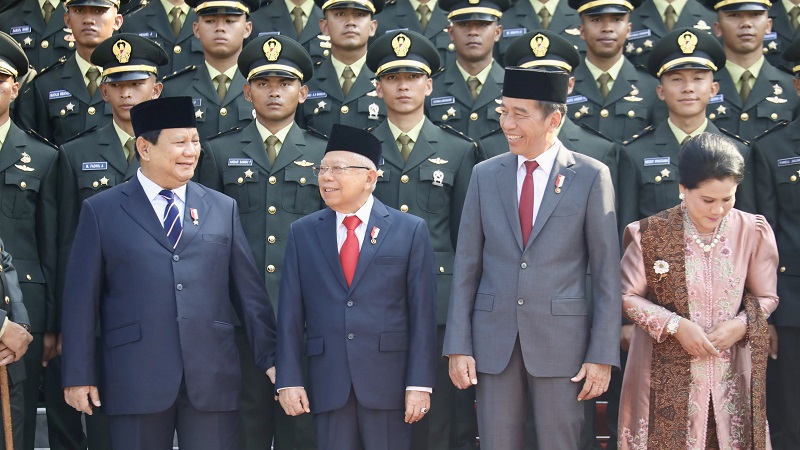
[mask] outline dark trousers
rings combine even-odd
[[[9,390],[12,424],[12,433],[14,446],[14,450],[21,450],[23,447],[23,434],[25,422],[24,411],[25,402],[24,393],[24,381],[13,385],[9,377]],[[7,450],[5,444],[5,438],[0,439],[0,450]],[[0,407],[0,419],[4,419],[2,414],[2,410]]]
[[[404,422],[405,409],[391,410],[377,410],[367,408],[358,403],[354,392],[352,388],[348,400],[342,408],[335,410],[314,415],[314,419],[319,450],[411,450],[411,425]]]
[[[108,418],[113,450],[172,450],[174,435],[177,430],[178,443],[181,448],[192,450],[239,450],[238,427],[238,411],[199,411],[191,404],[184,383],[182,383],[177,399],[167,410],[158,413],[129,415],[110,415]]]
[[[627,352],[621,350],[620,357],[620,371],[612,370],[611,379],[608,390],[605,395],[608,402],[606,413],[606,423],[609,429],[610,437],[606,450],[617,450],[618,428],[619,404],[623,379],[627,358]]]
[[[42,373],[42,368],[41,361],[43,353],[43,333],[32,333],[33,340],[29,345],[28,349],[22,359],[25,365],[26,377],[22,384],[24,393],[24,410],[22,416],[24,420],[22,442],[22,450],[33,450],[36,430],[36,422],[37,406],[39,395],[39,389]]]
[[[768,396],[767,409],[776,413],[771,415],[770,428],[772,435],[772,440],[775,450],[793,450],[800,449],[800,387],[797,383],[800,372],[800,327],[777,327],[779,348],[777,361],[770,359],[768,367]],[[771,385],[775,390],[769,390]]]

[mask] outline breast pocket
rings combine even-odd
[[[377,97],[367,96],[358,99],[357,106],[358,112],[366,116],[368,119],[377,123],[384,119],[386,115],[386,107],[382,100]]]
[[[2,189],[2,211],[5,216],[16,219],[30,218],[34,216],[41,180],[31,173],[16,172],[13,168],[5,172],[5,177]]]
[[[678,188],[678,173],[677,166],[670,164],[669,165],[647,166],[642,168],[642,184],[640,196],[641,198],[640,203],[645,203],[647,208],[652,208],[652,211],[660,211],[675,206],[678,202],[679,189]]]
[[[783,120],[792,120],[792,110],[788,103],[789,102],[779,103],[774,103],[769,101],[769,99],[773,99],[776,101],[785,100],[776,95],[768,98],[768,100],[757,105],[756,110],[757,116],[761,119],[766,119],[772,122],[777,122]]]
[[[256,116],[255,110],[250,103],[245,102],[238,106],[238,120],[242,122],[249,122],[253,120]]]
[[[117,174],[103,171],[88,171],[80,174],[77,179],[79,198],[82,201],[104,190],[111,188],[117,184]]]
[[[241,213],[248,213],[258,210],[264,202],[264,187],[259,184],[259,170],[251,167],[235,167],[224,170],[222,174],[223,182],[223,190],[225,194],[235,199],[237,202]],[[246,175],[249,170],[251,176]]]
[[[639,102],[620,101],[615,106],[615,115],[622,120],[619,121],[624,124],[624,137],[630,137],[640,131],[648,125],[648,111],[647,106]]]
[[[788,211],[800,211],[800,170],[800,166],[786,166],[780,167],[776,170],[777,192],[779,204]]]
[[[445,212],[449,208],[450,200],[455,173],[452,169],[436,166],[422,166],[420,169],[420,182],[417,188],[417,202],[421,210],[431,213],[438,213]]]
[[[306,215],[321,209],[322,202],[319,190],[318,179],[314,175],[311,167],[290,167],[284,168],[284,181],[282,197],[282,205],[284,210],[293,214]]]

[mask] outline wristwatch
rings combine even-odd
[[[29,324],[21,323],[18,324],[23,327],[28,333],[31,333],[31,328]]]
[[[668,321],[666,326],[666,330],[669,335],[673,335],[678,332],[679,325],[681,318],[681,316],[677,315],[675,315]]]

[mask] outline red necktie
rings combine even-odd
[[[525,161],[526,174],[522,186],[519,204],[519,209],[520,223],[522,232],[523,244],[523,248],[527,246],[528,240],[532,231],[533,223],[534,189],[532,172],[539,166],[537,161]]]
[[[355,233],[355,229],[361,224],[361,220],[356,216],[349,216],[344,218],[343,223],[347,230],[347,237],[340,250],[340,260],[345,278],[349,287],[351,285],[355,272],[359,256],[359,244],[358,239]]]

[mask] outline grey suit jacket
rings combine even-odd
[[[462,215],[443,353],[474,355],[479,373],[499,374],[506,368],[518,335],[527,371],[535,377],[571,377],[577,373],[584,362],[619,365],[619,340],[621,320],[621,296],[619,254],[613,189],[608,168],[604,164],[586,156],[569,151],[559,142],[558,154],[527,246],[523,248],[518,212],[517,181],[517,155],[506,153],[480,163],[473,171]],[[585,276],[588,266],[592,274],[592,304],[587,303]],[[555,185],[559,175],[564,177],[560,193],[556,193]]]

